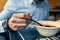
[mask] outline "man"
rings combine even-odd
[[[10,40],[35,40],[39,38],[40,38],[40,36],[38,32],[36,30],[32,24],[33,23],[29,24],[29,21],[25,19],[22,18],[34,19],[36,21],[43,20],[47,20],[49,15],[49,4],[47,0],[8,0],[5,6],[3,11],[1,12],[0,16],[0,20],[4,20],[9,19],[8,21],[8,25],[7,28],[9,31],[8,30]],[[32,17],[31,18],[31,16],[32,16]],[[28,24],[30,25],[27,25]],[[19,37],[19,35],[20,35],[20,36]]]

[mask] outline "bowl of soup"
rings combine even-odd
[[[40,34],[44,36],[53,36],[59,32],[60,30],[59,31],[60,27],[60,22],[52,21],[38,21],[39,23],[43,25],[44,26],[37,25],[39,24],[34,24],[35,27]]]

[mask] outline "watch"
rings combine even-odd
[[[6,29],[8,24],[7,25],[7,21],[6,20],[2,22],[2,25],[4,29]]]
[[[9,20],[4,20],[6,21],[3,21],[2,25],[5,31],[6,30],[11,30],[9,27],[9,26],[7,21]]]

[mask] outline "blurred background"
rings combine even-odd
[[[48,1],[50,4],[50,13],[49,11],[50,14],[49,19],[52,20],[59,20],[60,18],[60,0],[48,0]],[[7,1],[8,0],[0,0],[0,13],[2,11],[4,6]]]

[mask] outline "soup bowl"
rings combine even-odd
[[[60,23],[55,21],[38,21],[39,23],[43,25],[44,26],[37,25],[39,24],[34,24],[35,27],[40,34],[44,36],[52,36],[56,34],[60,31]]]

